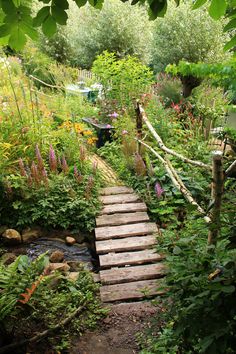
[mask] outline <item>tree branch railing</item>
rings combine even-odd
[[[197,211],[201,214],[206,222],[209,226],[208,241],[208,245],[216,245],[218,234],[220,230],[220,217],[222,198],[225,178],[236,168],[236,161],[234,161],[224,173],[223,168],[223,155],[221,151],[217,151],[213,152],[213,165],[211,166],[199,161],[195,161],[188,158],[165,146],[161,138],[148,119],[146,114],[141,104],[137,101],[136,113],[137,113],[137,131],[137,136],[136,140],[140,151],[141,144],[149,150],[155,155],[164,166],[173,184],[182,194],[186,201],[195,206]],[[168,155],[174,156],[186,163],[205,169],[212,172],[212,189],[211,193],[212,199],[212,209],[210,213],[207,213],[197,202],[193,197],[191,193],[185,185],[170,161]],[[140,130],[141,122],[144,122],[154,138],[158,142],[158,147],[164,152],[164,158],[152,147],[140,139],[142,133]]]

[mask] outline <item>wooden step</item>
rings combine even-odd
[[[111,187],[103,188],[100,192],[101,195],[109,195],[126,194],[133,193],[134,191],[133,189],[125,186],[113,186],[115,187]]]
[[[117,266],[134,265],[149,263],[150,263],[162,260],[164,258],[163,255],[161,255],[155,252],[155,250],[145,250],[141,251],[133,252],[113,253],[102,255],[101,254],[99,258],[100,262],[100,266],[101,268],[105,268]]]
[[[145,203],[141,202],[140,203],[136,203],[118,204],[108,205],[104,206],[101,212],[101,214],[108,214],[121,213],[145,211],[147,210],[147,207]]]
[[[144,235],[146,236],[129,237],[120,239],[116,239],[101,241],[96,241],[96,250],[98,254],[104,254],[112,252],[119,252],[141,250],[149,248],[154,245],[156,244],[156,237],[153,235]]]
[[[96,240],[103,240],[115,238],[121,238],[129,236],[134,236],[151,234],[159,231],[155,223],[148,222],[150,223],[140,223],[125,225],[100,227],[95,229],[95,234]]]
[[[110,195],[100,196],[99,199],[104,205],[111,204],[119,204],[136,202],[140,200],[139,196],[133,193],[131,194],[126,194]]]
[[[150,264],[138,266],[134,266],[118,268],[114,268],[107,270],[100,270],[100,279],[102,284],[109,285],[113,284],[130,282],[143,280],[154,279],[159,278],[165,275],[166,271],[166,266],[161,263],[156,264]]]
[[[123,214],[125,213],[118,214],[120,213],[110,215],[106,215],[98,216],[96,219],[96,224],[98,227],[101,226],[108,226],[121,225],[133,223],[137,222],[148,221],[149,217],[147,213],[145,212],[136,212],[134,213],[129,213]]]
[[[156,280],[145,280],[141,281],[119,284],[102,286],[100,289],[101,300],[104,302],[111,302],[124,300],[139,299],[156,295],[160,295],[165,292],[162,290],[157,290],[161,283]]]

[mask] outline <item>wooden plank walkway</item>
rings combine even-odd
[[[165,275],[166,269],[162,262],[164,256],[155,251],[156,238],[158,231],[156,224],[150,221],[147,212],[147,207],[140,199],[138,195],[130,188],[122,186],[102,188],[100,199],[104,206],[96,220],[95,238],[96,250],[99,256],[100,268],[99,278],[101,283],[100,293],[102,302],[125,301],[139,299],[160,294],[163,292],[158,290],[158,280]]]

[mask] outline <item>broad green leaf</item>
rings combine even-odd
[[[0,37],[5,37],[9,35],[10,35],[11,31],[11,25],[7,23],[8,24],[2,24],[4,25],[0,26]]]
[[[192,6],[192,8],[193,10],[198,8],[205,4],[207,1],[208,0],[196,0]]]
[[[236,28],[236,18],[232,19],[224,28],[224,32],[231,30]]]
[[[17,7],[19,7],[21,4],[21,0],[13,0],[14,5]]]
[[[138,0],[132,0],[131,5],[134,5],[138,3],[140,1]]]
[[[6,46],[8,44],[9,40],[9,34],[8,36],[1,38],[0,39],[0,46]]]
[[[42,27],[43,33],[48,37],[50,37],[54,35],[57,29],[57,27],[56,22],[52,16],[48,16],[44,22],[43,21]]]
[[[222,291],[225,293],[229,293],[230,294],[234,292],[235,292],[235,286],[231,285],[227,286],[223,286],[222,288]]]
[[[227,7],[227,5],[226,0],[211,0],[211,3],[208,11],[209,11],[210,16],[215,20],[217,20],[225,14]]]
[[[59,7],[63,9],[68,9],[69,7],[68,1],[66,0],[54,0],[54,2],[55,6]]]
[[[9,38],[9,46],[13,49],[17,50],[21,50],[24,46],[27,40],[26,36],[22,30],[21,30],[19,26],[13,29]]]
[[[68,17],[67,13],[61,8],[54,6],[52,6],[51,9],[52,16],[55,20],[55,21],[61,25],[65,25],[67,21]]]
[[[36,41],[38,38],[38,34],[37,30],[36,30],[31,26],[27,23],[26,22],[22,22],[20,25],[21,29],[33,40]]]
[[[227,43],[226,44],[224,47],[225,52],[226,51],[231,49],[235,47],[236,45],[236,35]]]
[[[37,27],[41,25],[46,19],[49,16],[50,12],[50,7],[48,6],[44,6],[46,7],[41,8],[34,19],[33,18],[33,23],[34,27]]]
[[[4,13],[9,14],[13,13],[11,12],[16,12],[16,8],[12,0],[2,0],[2,8],[4,12]]]
[[[87,2],[87,0],[74,0],[76,3],[78,7],[80,7],[84,6]]]
[[[149,1],[150,7],[149,15],[150,19],[156,19],[158,17],[164,17],[165,14],[167,10],[167,0],[152,0],[154,1]]]

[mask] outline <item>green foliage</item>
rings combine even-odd
[[[173,104],[179,103],[181,101],[182,97],[181,93],[182,89],[182,85],[179,79],[178,78],[174,78],[165,74],[160,74],[158,75],[157,76],[157,82],[154,86],[154,90],[155,94],[159,96],[165,106],[165,107],[169,107]]]
[[[196,353],[219,354],[234,353],[236,348],[235,327],[235,309],[234,305],[236,289],[236,256],[235,249],[226,251],[227,241],[220,241],[214,254],[206,245],[207,230],[202,220],[198,219],[192,215],[182,231],[165,232],[160,245],[162,252],[164,247],[167,258],[166,263],[169,269],[166,280],[168,290],[166,294],[167,299],[163,305],[164,311],[164,323],[158,337],[150,340],[150,347],[141,353],[167,353],[171,354],[178,353]]]
[[[152,49],[152,64],[156,72],[163,71],[168,64],[178,63],[179,61],[184,60],[195,63],[200,61],[209,62],[220,62],[224,58],[223,49],[224,44],[227,37],[223,35],[223,24],[220,20],[216,22],[212,19],[211,19],[204,9],[200,9],[197,11],[192,11],[191,4],[187,2],[183,2],[177,9],[172,3],[164,19],[159,19],[154,22],[154,32]]]
[[[37,0],[37,3],[41,5],[36,12],[35,18],[32,13],[32,0],[1,0],[0,7],[0,35],[2,39],[1,44],[9,44],[14,50],[22,49],[26,42],[28,37],[35,40],[39,37],[36,28],[41,26],[43,33],[49,37],[55,34],[58,25],[65,25],[68,17],[66,10],[74,4],[66,0],[61,1],[57,0]],[[208,12],[213,19],[218,19],[226,14],[230,21],[226,30],[231,30],[235,28],[235,24],[233,20],[235,19],[235,3],[230,0],[210,0],[209,2]],[[167,5],[171,4],[172,0],[155,0],[151,1],[139,0],[131,2],[132,6],[138,3],[142,4],[146,3],[150,19],[154,19],[158,16],[163,17],[167,10]],[[98,0],[94,1],[88,0],[73,0],[79,8],[89,3],[92,6],[97,9],[101,9],[103,5],[103,0]],[[236,37],[234,36],[229,43],[228,42],[224,49],[230,49],[235,46]],[[193,4],[193,8],[198,8],[207,2],[203,0],[198,0]],[[174,2],[177,6],[181,4],[181,0],[174,0]],[[43,2],[46,6],[42,5]]]
[[[136,58],[129,56],[120,60],[117,59],[114,53],[109,53],[106,51],[97,57],[93,64],[92,71],[98,76],[99,80],[103,86],[105,98],[117,101],[117,106],[119,109],[124,108],[132,108],[134,105],[135,99],[137,99],[148,90],[153,81],[152,73],[148,67],[144,65]]]
[[[78,335],[86,328],[93,328],[98,318],[102,316],[105,310],[100,309],[100,305],[96,297],[97,287],[94,283],[90,273],[81,269],[77,280],[73,282],[64,276],[57,273],[49,274],[46,267],[48,263],[48,256],[42,255],[33,261],[26,256],[20,256],[10,266],[5,266],[0,263],[0,287],[1,291],[0,306],[0,319],[1,337],[4,341],[6,334],[10,335],[12,341],[17,341],[18,338],[27,337],[33,337],[39,330],[43,331],[53,327],[63,320],[71,315],[77,308],[82,307],[80,314],[61,332],[59,338],[53,334],[47,337],[48,348],[56,349],[69,346],[69,338],[74,334]],[[19,327],[17,323],[21,324]]]

